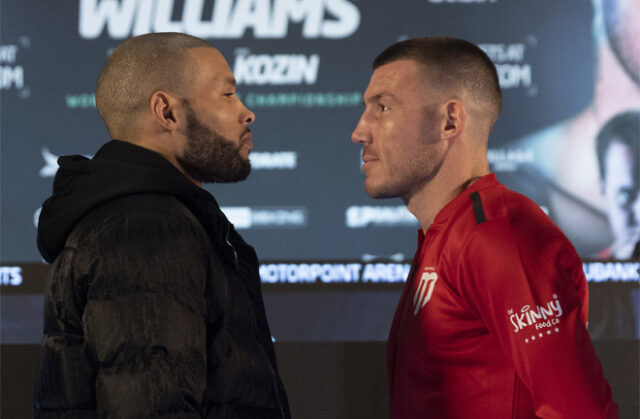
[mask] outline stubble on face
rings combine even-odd
[[[367,194],[373,199],[383,199],[399,197],[406,202],[416,193],[429,183],[438,175],[447,156],[448,148],[443,150],[442,145],[439,141],[435,127],[436,119],[435,111],[425,108],[423,117],[420,122],[415,134],[415,141],[412,147],[407,147],[403,149],[396,149],[398,154],[383,156],[383,164],[386,174],[382,175],[373,173],[365,179],[364,187]],[[367,154],[367,145],[363,151]],[[394,141],[392,137],[387,141]]]
[[[211,129],[201,122],[189,104],[187,102],[187,142],[182,156],[177,157],[177,161],[186,174],[197,181],[203,183],[229,183],[238,182],[246,179],[250,173],[251,167],[249,160],[242,157],[240,150],[240,146]]]

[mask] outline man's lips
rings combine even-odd
[[[249,150],[252,150],[252,135],[250,132],[246,132],[246,133],[242,135],[240,139],[241,145],[244,145],[248,146]]]
[[[376,156],[370,155],[366,155],[366,154],[362,156],[363,167],[370,165],[375,162],[379,161],[379,160]]]

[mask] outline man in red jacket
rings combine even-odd
[[[501,109],[501,93],[495,68],[484,52],[470,42],[449,38],[416,38],[394,44],[379,55],[373,63],[374,72],[364,96],[365,110],[351,138],[362,145],[366,192],[373,198],[400,197],[421,224],[416,255],[392,324],[388,344],[388,368],[391,418],[604,418],[617,417],[617,408],[587,332],[588,289],[580,258],[567,238],[531,200],[502,186],[490,172],[486,154],[489,135]]]

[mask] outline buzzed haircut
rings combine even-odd
[[[96,90],[96,103],[98,111],[103,119],[112,138],[123,139],[135,132],[138,113],[146,107],[151,96],[156,90],[166,90],[172,93],[180,93],[193,76],[186,61],[187,50],[198,47],[208,47],[213,48],[211,44],[199,38],[179,33],[153,33],[130,38],[115,49],[107,61],[98,79]]]
[[[600,178],[604,180],[606,176],[606,169],[605,165],[606,155],[610,146],[615,143],[624,145],[630,148],[633,161],[632,165],[635,173],[634,176],[638,177],[640,154],[640,111],[629,111],[617,115],[608,121],[596,137],[596,149],[598,161]]]
[[[375,58],[372,66],[374,70],[383,65],[402,59],[410,59],[427,67],[430,80],[438,85],[456,88],[462,88],[468,92],[473,100],[484,106],[488,106],[489,128],[493,127],[498,118],[502,104],[502,97],[497,72],[495,66],[485,52],[473,43],[460,39],[448,37],[421,37],[402,41],[392,45],[386,49]]]

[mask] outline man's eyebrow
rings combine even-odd
[[[397,97],[392,93],[388,91],[383,91],[375,95],[371,96],[365,100],[363,98],[363,104],[379,102],[378,101],[384,97],[389,97],[393,99],[397,100]]]
[[[231,86],[236,87],[236,81],[234,77],[229,77],[225,78],[225,83],[231,85]]]

